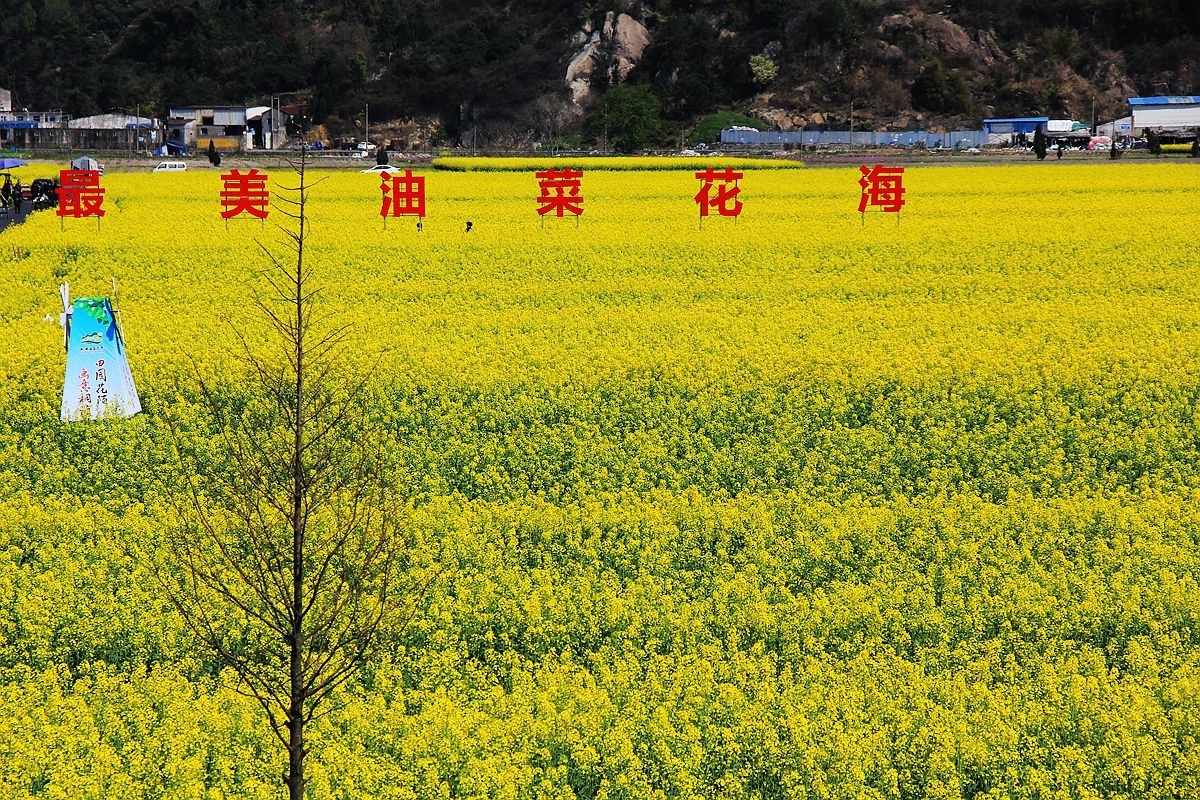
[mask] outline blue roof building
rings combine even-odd
[[[984,119],[985,130],[990,134],[1018,134],[1022,133],[1031,134],[1040,129],[1045,131],[1049,122],[1049,117],[1044,116],[1040,117],[1004,118]]]
[[[1132,111],[1134,128],[1169,129],[1200,129],[1200,96],[1156,96],[1128,98]]]

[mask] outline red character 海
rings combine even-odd
[[[871,168],[860,166],[862,176],[858,182],[862,188],[859,210],[863,214],[869,206],[879,207],[883,212],[899,212],[905,204],[903,181],[904,167],[885,167],[880,163]]]

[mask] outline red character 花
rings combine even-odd
[[[903,181],[904,167],[885,167],[880,163],[871,168],[864,165],[859,167],[863,177],[858,181],[862,189],[858,212],[864,213],[869,206],[876,206],[885,212],[899,212],[905,204]]]
[[[269,193],[266,186],[268,175],[253,168],[245,173],[236,169],[221,175],[223,186],[220,197],[222,208],[221,217],[226,220],[245,213],[261,220],[268,216]]]
[[[423,219],[425,215],[425,178],[413,175],[412,171],[406,169],[402,175],[392,175],[385,171],[381,175],[382,204],[379,216],[386,218],[390,215],[394,217],[415,215]]]
[[[737,197],[741,190],[737,183],[745,175],[728,168],[721,170],[710,168],[703,171],[695,173],[695,177],[704,183],[694,199],[699,205],[701,217],[708,217],[711,209],[715,209],[720,216],[735,217],[740,215],[743,204]]]
[[[536,201],[538,205],[537,213],[540,217],[552,211],[560,218],[568,212],[578,217],[583,212],[582,205],[584,199],[580,192],[583,171],[566,168],[561,170],[552,169],[534,174],[539,183],[540,194]]]
[[[99,172],[94,170],[76,170],[70,169],[60,171],[60,186],[56,191],[59,198],[59,204],[56,212],[57,216],[79,218],[92,216],[103,217],[105,212],[102,206],[105,190],[99,186]]]

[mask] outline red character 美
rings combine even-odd
[[[740,189],[737,182],[744,177],[743,173],[727,168],[723,170],[709,169],[695,173],[695,177],[704,183],[694,199],[699,205],[701,218],[708,217],[711,209],[715,209],[720,216],[735,217],[740,215],[744,203],[737,199]],[[715,186],[716,193],[712,194]]]
[[[552,211],[560,218],[568,212],[578,217],[583,213],[582,204],[584,199],[580,192],[583,171],[566,168],[561,170],[552,169],[534,174],[539,183],[540,196],[535,200],[538,204],[537,212],[540,217]]]
[[[57,216],[79,218],[92,216],[104,217],[103,201],[105,190],[99,186],[99,172],[94,170],[79,170],[69,169],[60,171],[60,186],[56,191],[59,198],[59,204],[56,212]]]
[[[423,219],[425,215],[425,178],[413,174],[411,170],[406,169],[402,175],[392,175],[386,171],[381,173],[381,182],[382,204],[380,212],[381,217],[417,216]]]
[[[858,181],[862,189],[858,212],[864,213],[869,206],[879,207],[883,212],[899,212],[905,204],[903,181],[904,167],[885,167],[880,163],[871,168],[864,165],[859,167],[863,177]]]
[[[266,186],[268,175],[253,168],[245,173],[236,169],[221,175],[223,186],[220,197],[222,206],[221,217],[226,220],[245,213],[261,220],[268,216],[269,193]]]

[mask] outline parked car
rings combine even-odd
[[[152,170],[152,172],[179,172],[188,170],[186,162],[174,161],[161,161]]]
[[[367,169],[361,170],[362,173],[379,173],[387,171],[397,171],[398,168],[387,164],[381,165],[377,164]]]

